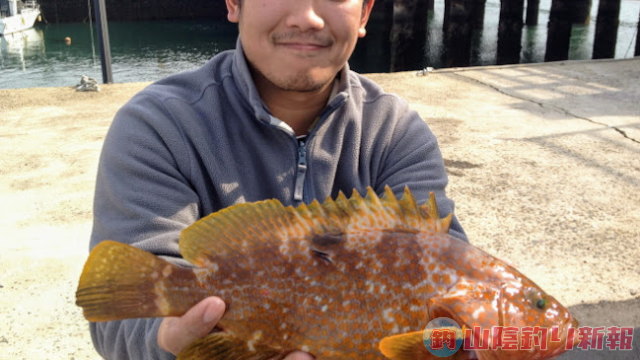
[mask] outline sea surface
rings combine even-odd
[[[211,20],[177,21],[129,22],[109,22],[109,31],[114,82],[154,81],[174,73],[200,66],[217,53],[235,46],[238,31],[235,24]],[[93,24],[87,21],[83,23],[72,23],[39,25],[34,29],[0,38],[0,89],[13,88],[73,86],[79,84],[82,74],[102,81],[97,35]],[[495,63],[499,14],[499,0],[487,0],[484,30],[474,38],[472,65],[489,65]],[[525,26],[523,31],[521,63],[542,62],[546,45],[547,25],[551,0],[540,0],[539,26]],[[633,58],[640,6],[640,0],[622,0],[615,58]],[[431,66],[439,69],[442,47],[442,26],[445,1],[438,0],[428,26],[429,36],[424,58],[424,67]],[[591,20],[589,24],[573,27],[569,58],[574,60],[591,58],[598,5],[598,0],[593,0]],[[375,59],[352,59],[352,69],[363,72],[385,72],[389,69],[371,67]],[[71,38],[71,45],[64,42],[65,37]]]

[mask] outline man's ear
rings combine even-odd
[[[240,14],[240,1],[242,0],[225,0],[228,11],[228,13],[227,17],[229,21],[233,23],[237,23],[239,22]]]
[[[366,34],[366,25],[369,19],[375,0],[370,0],[365,4],[363,6],[360,27],[358,31],[358,36],[361,38],[365,36]]]

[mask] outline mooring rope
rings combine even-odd
[[[92,19],[92,15],[91,0],[87,0],[88,5],[90,28],[91,45],[92,49],[92,55],[93,65],[96,66],[96,58],[94,41],[93,30]]]

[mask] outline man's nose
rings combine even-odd
[[[293,0],[289,9],[289,12],[286,23],[287,27],[295,27],[303,32],[311,30],[319,30],[323,28],[325,24],[324,20],[318,11],[318,5],[316,4],[316,0]]]

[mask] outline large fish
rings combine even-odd
[[[178,267],[152,254],[119,242],[105,241],[95,247],[86,262],[77,291],[77,301],[88,321],[106,321],[128,318],[178,316],[208,295],[218,295],[227,303],[227,311],[218,325],[222,330],[192,344],[179,357],[186,359],[278,359],[297,349],[310,352],[320,359],[372,359],[417,360],[436,359],[423,344],[423,330],[431,318],[448,317],[464,328],[502,326],[556,328],[561,341],[546,341],[530,350],[505,350],[493,345],[494,350],[459,350],[452,359],[546,359],[564,352],[569,327],[577,328],[577,323],[565,307],[514,268],[464,241],[447,234],[451,216],[440,219],[433,195],[428,203],[419,206],[408,190],[399,201],[388,187],[381,199],[369,188],[365,198],[356,193],[348,199],[341,193],[336,199],[285,208],[277,199],[236,205],[201,219],[183,231],[179,243],[181,255],[195,268]],[[467,340],[482,341],[474,331]]]

